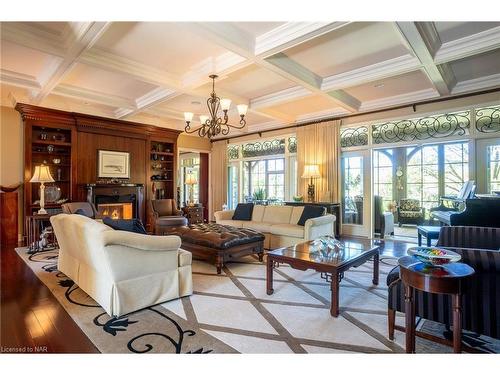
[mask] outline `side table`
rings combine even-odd
[[[44,228],[44,223],[49,221],[50,217],[55,214],[47,213],[49,214],[36,214],[30,215],[26,217],[25,227],[27,238],[28,253],[34,253],[45,249],[39,245],[40,235]],[[57,243],[54,233],[51,245]]]
[[[461,298],[462,282],[468,277],[474,274],[474,269],[466,264],[462,263],[451,263],[437,267],[429,266],[410,256],[405,256],[398,260],[400,268],[400,275],[405,291],[405,313],[406,353],[415,353],[415,310],[414,293],[415,289],[430,293],[443,294],[449,294],[453,296],[453,348],[455,353],[461,353],[461,326],[462,322],[461,303]]]
[[[204,221],[203,206],[186,206],[182,208],[182,210],[186,218],[188,219],[188,224],[196,224],[203,223]]]

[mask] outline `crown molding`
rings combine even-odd
[[[444,43],[442,45],[436,53],[434,60],[438,64],[455,60],[474,55],[494,49],[499,48],[500,46],[500,26],[455,40]]]
[[[304,122],[319,120],[336,116],[340,116],[349,114],[349,112],[343,109],[339,109],[335,110],[329,109],[330,110],[325,110],[307,114],[298,116],[296,120],[297,125],[298,124]]]
[[[250,109],[256,109],[274,106],[275,105],[312,95],[312,92],[301,86],[296,86],[283,90],[270,94],[255,98],[250,100]]]
[[[368,82],[371,82],[380,79],[395,76],[419,69],[421,66],[420,61],[415,57],[409,54],[408,54],[356,69],[330,76],[323,79],[321,86],[321,90],[325,91],[329,91],[357,85]]]
[[[33,49],[53,56],[64,57],[67,51],[65,47],[65,40],[58,34],[30,23],[25,23],[3,22],[1,26],[1,39]]]
[[[4,84],[25,88],[33,90],[40,90],[41,86],[36,77],[30,75],[19,73],[4,69],[0,69],[0,82]]]
[[[382,108],[387,107],[395,106],[400,104],[409,103],[415,102],[427,99],[435,98],[440,96],[438,92],[434,89],[425,89],[409,93],[393,96],[385,98],[362,102],[360,108],[360,112],[373,110]]]
[[[264,58],[275,54],[311,39],[349,24],[351,22],[288,22],[257,37],[255,43],[255,54]]]
[[[496,86],[500,86],[500,73],[484,77],[463,81],[458,82],[455,86],[452,91],[453,94],[466,92],[469,91],[475,91]]]

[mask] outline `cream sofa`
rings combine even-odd
[[[235,210],[219,211],[214,213],[216,223],[257,230],[265,235],[264,249],[273,249],[281,247],[291,246],[301,242],[313,240],[323,235],[334,235],[334,230],[335,216],[330,214],[326,214],[326,208],[324,215],[320,217],[307,220],[304,226],[296,225],[305,207],[283,206],[268,206],[254,205],[251,221],[231,220]]]
[[[180,249],[181,241],[178,236],[152,236],[115,230],[99,222],[81,215],[73,214],[59,214],[50,218],[59,246],[58,269],[69,277],[84,291],[103,307],[110,316],[119,316],[156,304],[192,294],[191,253]]]

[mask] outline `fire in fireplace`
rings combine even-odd
[[[103,217],[110,217],[113,219],[129,219],[133,218],[133,208],[132,203],[100,203],[97,208],[99,214]]]

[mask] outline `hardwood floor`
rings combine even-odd
[[[2,353],[17,351],[25,353],[100,353],[97,349],[71,318],[50,291],[35,275],[14,251],[16,244],[1,247],[1,329],[0,348]]]
[[[1,333],[0,346],[3,353],[17,349],[25,352],[60,353],[100,353],[97,349],[71,318],[50,291],[35,275],[31,270],[14,251],[16,244],[1,248]],[[381,255],[390,255],[398,257],[406,254],[407,248],[416,245],[399,241],[387,240],[381,244]]]

